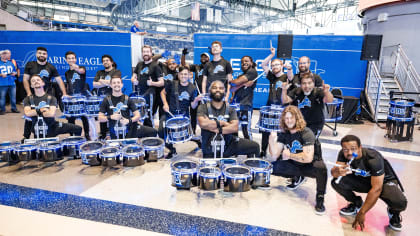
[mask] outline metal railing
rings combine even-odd
[[[375,121],[378,121],[378,113],[380,106],[381,95],[384,95],[389,96],[389,94],[387,90],[383,84],[381,76],[379,72],[378,67],[374,61],[369,61],[368,68],[368,75],[367,79],[366,88],[365,89],[368,102],[370,108],[373,113]]]

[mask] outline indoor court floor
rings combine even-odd
[[[364,146],[377,149],[390,161],[403,184],[408,202],[408,209],[402,213],[403,227],[401,233],[388,229],[388,217],[385,204],[380,199],[367,215],[364,232],[356,231],[351,228],[353,217],[341,217],[338,210],[348,203],[330,187],[331,175],[329,179],[325,200],[326,214],[321,216],[314,214],[315,196],[315,179],[309,179],[295,191],[286,190],[287,179],[271,175],[270,189],[255,189],[242,193],[227,193],[220,190],[204,191],[196,187],[189,190],[178,190],[170,185],[172,180],[170,165],[172,161],[187,157],[198,160],[201,152],[193,141],[176,145],[178,156],[170,160],[161,160],[136,167],[92,167],[82,164],[80,159],[75,160],[66,158],[54,164],[34,161],[12,165],[0,161],[0,236],[26,235],[154,235],[164,234],[175,235],[418,235],[418,224],[420,217],[420,205],[417,201],[420,195],[420,131],[416,125],[413,142],[391,142],[384,137],[386,130],[365,120],[363,124],[338,124],[338,136],[334,137],[331,129],[324,127],[321,139],[324,160],[335,162],[337,154],[340,149],[340,138],[347,134],[354,134],[360,137]],[[22,139],[23,127],[22,114],[9,113],[0,117],[0,141],[16,141]],[[260,143],[261,135],[253,132],[253,139]],[[258,110],[253,115],[253,128],[258,119]]]

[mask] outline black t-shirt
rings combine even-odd
[[[162,77],[162,71],[158,64],[156,62],[152,62],[148,64],[147,64],[143,62],[139,62],[136,66],[133,73],[137,74],[137,79],[139,83],[136,87],[136,92],[139,91],[139,93],[143,95],[147,91],[154,94],[155,90],[155,86],[150,86],[150,88],[147,84],[147,80],[151,79],[152,81],[157,82],[160,77]]]
[[[314,88],[312,92],[308,95],[305,95],[301,87],[291,90],[287,95],[293,100],[292,104],[298,107],[304,116],[305,120],[308,125],[313,124],[318,124],[324,122],[324,115],[323,111],[324,107],[324,101],[323,103],[324,94],[323,89],[319,88]]]
[[[293,134],[288,131],[279,133],[277,141],[283,144],[284,144],[285,148],[289,149],[291,153],[297,154],[303,152],[303,147],[305,146],[314,145],[315,141],[315,137],[312,131],[307,127],[305,127],[303,131],[297,132]]]
[[[193,71],[195,74],[195,80],[200,91],[201,93],[202,88],[203,74],[204,66],[206,66],[202,64],[196,65],[198,64],[194,64],[189,66],[191,71]]]
[[[294,88],[299,87],[300,87],[301,79],[300,73],[296,73],[298,74],[295,74],[292,81],[293,85],[292,87]],[[313,74],[315,83],[315,87],[322,87],[323,83],[323,81],[321,77],[317,74]]]
[[[254,82],[254,84],[250,87],[246,87],[244,86],[239,89],[235,92],[235,101],[240,103],[241,106],[250,107],[252,108],[253,104],[253,97],[254,93],[253,91],[256,86],[256,82]],[[251,68],[240,76],[244,75],[246,76],[248,81],[251,81],[258,77],[258,73],[257,72],[254,68]]]
[[[384,183],[385,182],[396,179],[396,177],[390,165],[379,152],[373,149],[367,148],[362,148],[362,157],[358,159],[354,159],[350,166],[354,169],[358,169],[366,171],[367,174],[364,176],[353,172],[352,174],[360,177],[361,178],[368,178],[370,182],[370,176],[380,176],[385,173],[384,179]],[[345,157],[341,149],[338,155],[337,161],[346,163],[349,161]]]
[[[100,108],[100,112],[109,115],[113,115],[115,111],[116,112],[121,111],[121,115],[128,120],[131,116],[131,112],[133,112],[137,110],[137,108],[133,100],[128,97],[127,95],[123,95],[119,97],[116,97],[111,95],[106,97],[105,97],[101,104]],[[109,119],[109,125],[110,127],[114,127],[116,122],[115,120],[111,119]],[[110,96],[112,104],[109,103],[108,99]]]
[[[65,73],[66,82],[67,86],[67,92],[69,95],[82,93],[82,92],[86,90],[85,88],[86,80],[86,73],[82,74],[80,74],[74,70],[67,70]],[[85,69],[84,65],[79,67]]]
[[[36,62],[38,61],[32,61],[27,63],[24,70],[24,74],[29,74],[30,76],[35,75],[39,75],[43,80],[45,84],[45,89],[48,90],[52,88],[52,79],[59,76],[59,74],[55,66],[47,62],[45,65],[41,65]]]
[[[117,69],[113,68],[113,69],[109,71],[101,70],[97,72],[95,76],[94,81],[97,82],[101,79],[106,80],[110,80],[113,76],[117,76],[121,78],[121,71]],[[97,94],[98,96],[103,95],[109,95],[112,93],[112,89],[110,87],[106,86],[105,87],[99,88],[97,90]]]
[[[178,73],[177,70],[170,70],[167,65],[162,65],[162,68],[163,78],[165,82],[165,83],[169,81],[178,80],[177,73]]]
[[[228,74],[232,74],[232,68],[230,62],[229,62],[222,58],[221,60],[208,62],[205,66],[203,70],[203,75],[208,77],[207,78],[207,83],[206,88],[208,89],[211,83],[216,80],[220,80],[221,81],[227,86],[227,76]]]
[[[281,104],[281,99],[282,83],[287,81],[287,75],[283,73],[280,77],[276,77],[275,74],[272,73],[272,71],[269,71],[266,77],[269,81],[270,82],[269,89],[269,96],[267,102],[267,106],[271,105],[272,104]],[[291,90],[290,86],[289,89],[290,90]]]
[[[46,93],[43,96],[39,97],[35,95],[29,96],[26,97],[23,102],[24,106],[24,107],[29,106],[33,109],[39,109],[48,105],[51,107],[52,106],[57,106],[57,102],[56,98]],[[44,122],[49,126],[55,122],[55,118],[53,117],[46,117],[45,119],[44,117]],[[32,125],[34,126],[38,118],[37,116],[36,116],[31,117],[31,118],[33,122]],[[32,97],[32,101],[31,102],[31,97]]]
[[[177,114],[179,109],[180,114],[182,114],[188,117],[189,117],[189,108],[192,101],[194,101],[194,100],[197,95],[197,91],[195,87],[190,83],[189,82],[187,86],[182,86],[179,81],[175,80],[173,81],[167,81],[165,84],[166,97],[169,107],[171,113],[173,114]],[[176,84],[178,84],[178,96],[175,95],[176,91],[175,90]],[[178,109],[177,104],[176,100],[178,99],[179,108]]]

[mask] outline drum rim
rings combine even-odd
[[[227,177],[234,178],[247,178],[252,177],[251,174],[251,169],[249,167],[237,164],[238,165],[230,165],[224,168],[223,171],[223,175]],[[228,169],[231,168],[242,168],[247,169],[249,173],[247,174],[232,174],[227,172],[227,168]]]
[[[104,146],[104,144],[102,142],[98,141],[89,141],[84,143],[79,147],[79,151],[81,155],[84,154],[99,154]],[[93,143],[97,143],[101,144],[101,147],[97,149],[94,150],[84,151],[83,148],[86,144],[87,145],[91,144]]]
[[[142,155],[144,156],[145,154],[144,149],[145,148],[140,145],[136,144],[132,144],[128,145],[121,149],[121,153],[123,156],[124,157],[138,157]],[[140,147],[141,149],[141,151],[139,152],[127,153],[126,150],[131,147],[134,147],[132,146]]]
[[[250,171],[268,171],[272,168],[272,164],[268,161],[260,158],[250,158],[246,159],[241,163],[252,170]],[[247,161],[260,161],[268,163],[268,166],[266,168],[258,167],[253,167],[246,164]]]
[[[200,177],[206,177],[208,178],[215,177],[217,178],[221,176],[222,172],[222,171],[219,167],[215,166],[205,166],[200,168],[199,167],[198,173]],[[215,169],[219,172],[217,173],[214,172],[210,173],[202,173],[203,168],[204,169]]]
[[[334,97],[333,102],[327,103],[324,104],[329,105],[337,105],[345,103],[344,102],[344,100],[343,99],[335,98]]]
[[[17,152],[20,151],[33,151],[38,149],[38,146],[37,145],[29,144],[21,144],[14,146],[13,151]],[[32,147],[32,149],[28,149],[27,147]],[[23,149],[18,149],[23,147],[21,146],[24,146]]]
[[[69,145],[80,144],[86,142],[86,138],[81,136],[71,136],[67,137],[62,140],[64,146],[65,145]],[[67,140],[71,138],[81,138],[77,141],[68,141],[70,140]]]
[[[199,163],[195,161],[183,159],[184,160],[179,160],[172,163],[171,164],[171,171],[175,173],[197,173],[197,170],[199,166]],[[175,167],[175,163],[176,164],[181,162],[188,162],[193,163],[197,166],[195,168],[185,169],[183,168],[181,169],[177,167]]]
[[[162,148],[165,144],[164,140],[160,138],[156,137],[146,137],[141,139],[140,140],[140,144],[143,146],[144,150],[148,151],[149,150],[156,150]],[[161,141],[163,143],[157,146],[153,146],[145,145],[142,143],[146,140],[151,140],[153,139],[157,139]]]
[[[63,147],[61,143],[58,141],[49,141],[51,142],[46,142],[39,145],[38,150],[41,151],[46,151],[55,149],[59,149]]]
[[[119,148],[113,147],[106,147],[102,148],[99,154],[101,158],[115,158],[119,156],[120,155],[120,151]],[[107,153],[103,153],[104,150],[108,150],[106,149],[115,149],[116,151],[117,152]]]

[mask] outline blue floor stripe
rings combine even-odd
[[[260,227],[215,219],[162,210],[139,206],[84,197],[68,194],[49,191],[2,183],[0,183],[0,204],[15,207],[48,213],[88,220],[130,227],[150,231],[175,235],[253,235],[301,235],[298,234]]]

